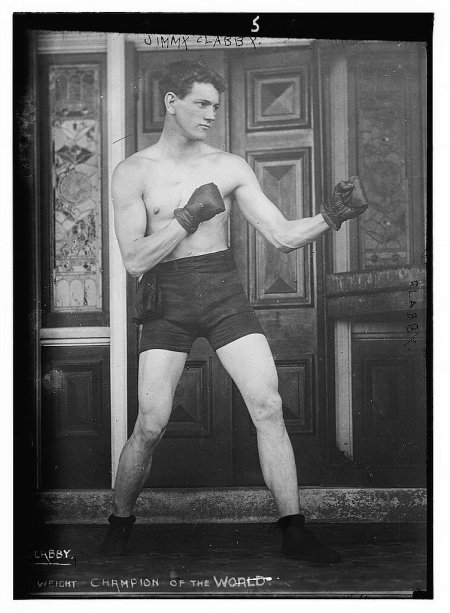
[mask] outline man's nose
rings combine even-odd
[[[212,107],[205,109],[204,118],[206,120],[212,122],[215,120],[215,112]]]

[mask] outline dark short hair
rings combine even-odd
[[[213,85],[220,94],[225,90],[225,82],[223,78],[202,61],[197,61],[183,60],[181,61],[173,62],[168,66],[159,83],[159,87],[162,101],[168,92],[173,92],[180,98],[184,98],[190,91],[194,82],[209,83]]]

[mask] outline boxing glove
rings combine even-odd
[[[347,181],[341,181],[335,186],[330,204],[322,204],[320,211],[328,225],[335,230],[339,230],[343,221],[357,217],[367,210],[368,204],[360,179],[356,175]]]
[[[197,230],[199,223],[206,221],[219,214],[225,211],[225,205],[219,190],[214,183],[209,183],[201,186],[195,190],[189,199],[187,204],[182,208],[178,208],[174,210],[174,216],[180,224],[189,234],[193,233]]]

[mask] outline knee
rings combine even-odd
[[[142,416],[138,416],[135,426],[133,434],[139,438],[145,445],[154,445],[159,443],[164,434],[166,427],[154,420],[146,418]]]
[[[278,427],[284,428],[284,423],[282,409],[282,401],[278,391],[271,391],[266,394],[262,394],[255,398],[254,397],[252,415],[255,426],[258,430],[259,428],[263,429],[269,427],[272,429]]]
[[[146,442],[152,443],[157,442],[161,439],[165,431],[171,413],[173,398],[173,394],[171,390],[158,388],[154,387],[151,391],[140,388],[139,393],[139,411],[134,430],[134,434],[138,436]]]
[[[133,435],[141,441],[145,445],[155,446],[159,443],[163,436],[166,428],[167,427],[158,421],[147,416],[140,414],[137,419],[134,429]]]
[[[151,406],[147,403],[140,403],[138,416],[135,425],[133,434],[140,439],[141,442],[147,445],[155,445],[159,443],[163,436],[166,429],[167,422],[162,417],[166,412],[160,409],[162,407]]]

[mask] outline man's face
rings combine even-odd
[[[209,83],[204,83],[194,82],[190,92],[183,98],[177,98],[174,105],[175,112],[174,116],[176,122],[184,136],[192,140],[203,140],[207,138],[210,129],[215,119],[216,114],[219,108],[219,94],[215,87]]]

